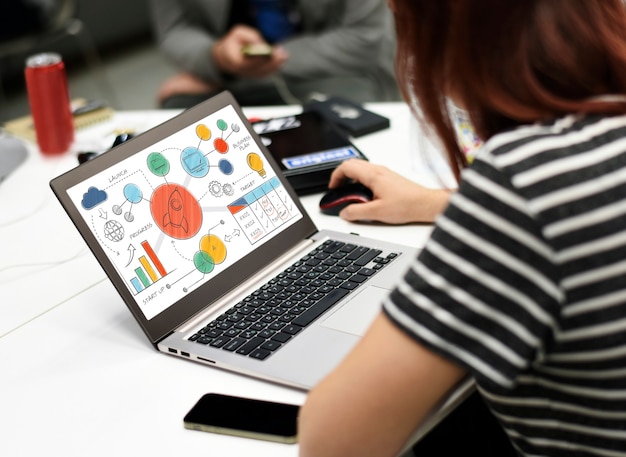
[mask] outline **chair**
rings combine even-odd
[[[82,52],[86,64],[94,72],[101,87],[109,102],[113,102],[114,92],[105,77],[100,57],[92,39],[81,20],[75,17],[76,9],[76,0],[25,1],[21,0],[9,0],[0,5],[0,61],[9,57],[22,55],[33,51],[43,45],[48,45],[66,36],[75,37]],[[0,66],[0,99],[4,99],[5,95],[2,83]]]

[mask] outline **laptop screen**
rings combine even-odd
[[[61,177],[67,188],[59,197],[90,246],[101,262],[139,320],[148,322],[166,314],[171,307],[187,308],[182,317],[194,312],[255,272],[283,250],[304,237],[301,231],[285,238],[289,228],[308,217],[275,163],[237,107],[218,95],[220,101],[207,102],[91,161],[68,173],[73,178]]]

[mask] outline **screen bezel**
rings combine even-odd
[[[263,270],[267,263],[267,258],[276,258],[318,230],[306,211],[292,186],[283,174],[279,165],[257,135],[236,100],[229,91],[225,91],[213,97],[116,147],[109,151],[51,180],[50,185],[61,204],[122,298],[154,346],[179,326],[256,273]],[[204,284],[181,299],[151,319],[146,319],[131,293],[86,223],[68,194],[67,190],[96,174],[143,150],[186,127],[229,105],[233,107],[252,137],[301,213],[302,218],[237,262],[220,275],[220,280]],[[233,275],[231,271],[237,271],[238,275]]]

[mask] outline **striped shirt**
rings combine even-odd
[[[549,124],[526,126],[494,136],[484,145],[470,168],[465,170],[458,192],[452,197],[448,208],[438,219],[430,240],[385,304],[385,312],[399,326],[424,345],[466,367],[475,378],[478,387],[522,456],[626,456],[626,116],[569,116]]]

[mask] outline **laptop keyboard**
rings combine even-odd
[[[382,250],[332,240],[328,240],[317,248],[313,250],[190,337],[191,341],[261,360],[265,359],[285,345],[307,326],[341,299],[355,290],[374,274],[399,255],[392,252],[382,257]]]

